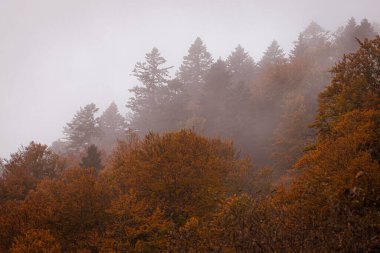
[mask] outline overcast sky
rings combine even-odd
[[[62,129],[80,107],[94,101],[102,111],[114,100],[122,113],[126,113],[125,103],[130,95],[127,90],[138,83],[130,74],[136,62],[143,60],[145,53],[156,45],[170,65],[178,67],[189,46],[197,36],[201,37],[214,58],[225,57],[240,43],[257,61],[273,39],[278,40],[281,46],[288,52],[299,34],[313,19],[327,30],[334,30],[353,16],[359,21],[365,17],[371,22],[380,22],[380,0],[206,0],[150,0],[0,0],[0,157],[8,157],[10,152],[15,152],[22,145],[26,145],[33,140],[50,145],[52,141],[62,137]]]

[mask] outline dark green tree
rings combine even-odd
[[[93,168],[97,171],[100,171],[103,167],[101,159],[101,155],[96,146],[92,144],[87,148],[87,152],[85,156],[83,157],[81,161],[80,166],[84,168]]]

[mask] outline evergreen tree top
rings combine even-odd
[[[179,80],[186,84],[199,84],[204,81],[204,77],[207,72],[210,68],[213,62],[213,59],[210,53],[207,51],[207,47],[203,43],[203,41],[198,37],[190,47],[188,51],[188,55],[183,57],[183,62],[179,69],[177,76]]]
[[[162,87],[170,78],[168,70],[173,67],[162,67],[162,65],[166,63],[166,59],[161,56],[159,51],[155,46],[150,52],[146,54],[145,58],[145,62],[137,62],[133,71],[133,75],[142,83],[145,88],[151,91],[158,87]]]
[[[270,65],[282,64],[282,63],[286,62],[285,54],[283,50],[281,48],[276,40],[273,40],[266,50],[262,58],[259,63],[260,67],[264,67]]]

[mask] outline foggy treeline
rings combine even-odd
[[[245,155],[249,155],[258,166],[273,166],[277,176],[282,175],[299,158],[308,142],[313,142],[315,131],[308,127],[313,121],[317,112],[317,96],[331,80],[329,70],[344,54],[353,52],[360,46],[356,39],[373,38],[377,29],[364,18],[358,25],[353,18],[335,32],[326,31],[315,22],[310,23],[299,35],[288,58],[275,40],[270,44],[260,60],[256,63],[242,46],[238,45],[225,60],[213,58],[201,38],[197,38],[189,49],[174,77],[170,77],[169,71],[173,68],[165,59],[156,47],[146,54],[144,60],[136,64],[132,73],[141,84],[130,90],[135,95],[127,102],[127,106],[133,113],[123,120],[114,102],[99,118],[96,118],[97,109],[95,105],[88,105],[81,109],[64,132],[66,139],[53,145],[53,150],[59,153],[84,150],[86,144],[93,143],[106,152],[110,152],[116,139],[120,138],[126,129],[130,129],[142,137],[151,131],[157,133],[186,129],[191,129],[202,135],[232,140],[239,151]],[[81,124],[86,120],[92,125],[81,128],[74,124]]]
[[[291,52],[287,56],[274,39],[257,63],[240,44],[224,59],[214,59],[201,38],[196,38],[176,71],[154,47],[131,71],[140,84],[130,90],[134,95],[125,103],[130,112],[125,118],[114,102],[101,114],[95,104],[83,105],[63,129],[63,136],[50,147],[34,142],[21,148],[1,164],[3,173],[0,179],[0,251],[9,252],[333,252],[380,252],[380,150],[379,146],[380,112],[380,46],[379,27],[364,19],[358,23],[353,18],[335,32],[327,31],[315,22],[311,22],[299,35]]]

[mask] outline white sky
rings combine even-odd
[[[178,67],[189,46],[197,36],[201,37],[214,58],[225,57],[240,43],[257,61],[273,39],[278,40],[281,46],[288,52],[299,33],[313,20],[328,30],[334,30],[353,16],[359,21],[365,17],[371,22],[380,22],[380,0],[216,0],[102,0],[0,0],[0,157],[8,157],[10,152],[14,152],[22,145],[26,145],[33,140],[48,144],[62,136],[62,127],[69,122],[79,107],[94,101],[102,111],[114,100],[122,112],[126,112],[125,104],[130,94],[127,90],[138,83],[130,74],[136,62],[143,60],[145,53],[156,45],[171,66]]]

